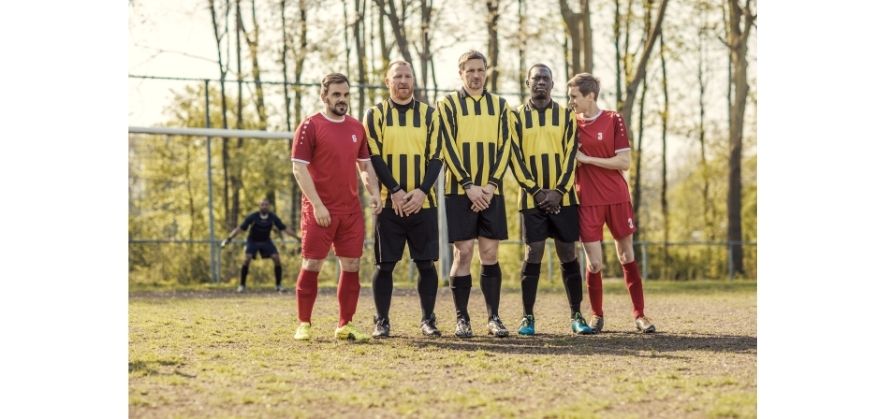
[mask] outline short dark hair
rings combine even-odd
[[[346,76],[340,73],[330,73],[325,76],[322,80],[321,85],[320,95],[325,96],[328,92],[330,85],[335,84],[345,83],[349,85],[349,81]]]
[[[566,87],[570,87],[574,86],[577,87],[583,96],[587,96],[590,92],[594,93],[594,99],[598,99],[600,88],[600,80],[589,73],[579,73],[569,80]]]
[[[469,50],[460,56],[458,62],[459,70],[464,70],[464,67],[467,61],[473,59],[481,59],[485,68],[489,67],[488,66],[486,58],[482,53],[476,50]]]
[[[526,74],[526,78],[528,78],[534,68],[546,68],[551,74],[551,76],[553,72],[552,70],[548,65],[541,63],[537,63],[535,64],[534,64],[530,67],[529,68]]]

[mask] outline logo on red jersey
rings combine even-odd
[[[598,141],[602,141],[603,139],[603,134],[602,132],[598,132],[597,135],[597,139]]]
[[[355,144],[357,141],[357,136],[354,134],[352,134],[352,140]]]
[[[627,222],[630,229],[634,229],[633,221],[632,218],[628,218]]]

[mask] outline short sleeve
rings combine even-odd
[[[360,130],[360,142],[359,149],[357,157],[357,160],[362,161],[370,161],[370,156],[368,148],[368,144],[364,130]]]
[[[312,158],[315,141],[315,129],[314,124],[311,124],[310,118],[306,118],[297,128],[293,138],[291,154],[291,160],[298,163],[309,164]]]
[[[245,219],[239,228],[244,231],[245,231],[254,223],[256,215],[256,213],[253,213],[248,216]]]
[[[614,149],[616,153],[620,151],[627,150],[631,149],[624,121],[621,115],[617,113],[614,113],[613,122],[613,127],[615,132],[614,141]]]
[[[273,221],[275,226],[280,230],[285,230],[286,226],[279,217],[275,214],[273,214]]]

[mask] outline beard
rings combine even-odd
[[[550,92],[546,90],[538,90],[532,92],[532,99],[536,100],[537,101],[545,101],[549,99],[550,97]]]
[[[339,116],[345,116],[347,113],[349,107],[348,104],[344,103],[337,103],[339,104],[332,105],[331,108],[332,113]]]

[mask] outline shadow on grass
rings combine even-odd
[[[571,336],[539,334],[530,338],[519,337],[501,338],[478,336],[471,339],[444,338],[440,339],[428,339],[420,338],[412,340],[410,344],[419,348],[431,347],[443,350],[462,351],[483,351],[508,354],[581,355],[600,355],[633,356],[650,358],[693,359],[689,356],[674,355],[667,352],[690,351],[701,351],[756,354],[757,338],[752,336],[697,334],[675,334],[667,333],[645,334],[618,332],[603,332],[602,334],[590,336]]]

